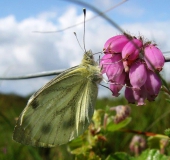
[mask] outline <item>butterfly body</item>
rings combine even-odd
[[[92,51],[87,51],[89,52],[85,52],[83,59],[80,65],[71,68],[65,71],[53,79],[49,82],[43,87],[31,96],[25,108],[21,114],[18,120],[14,130],[13,139],[18,142],[23,144],[41,147],[52,147],[63,144],[67,143],[81,134],[86,130],[90,123],[93,115],[95,103],[97,98],[98,88],[98,84],[102,79],[102,75],[99,68],[98,64],[94,61]]]

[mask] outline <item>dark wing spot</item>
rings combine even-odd
[[[39,104],[36,98],[34,101],[33,99],[33,102],[31,104],[32,108],[35,109],[39,106]]]
[[[41,129],[42,133],[44,134],[48,134],[50,132],[51,128],[51,124],[43,124],[43,125]]]
[[[29,125],[29,122],[28,117],[25,117],[22,123],[24,124],[20,125],[20,120],[17,121],[14,131],[13,135],[13,139],[20,143],[25,144],[30,144],[31,140],[31,139],[30,135],[32,134],[30,128],[32,127],[30,126],[29,126],[25,129],[24,130],[24,126],[27,126],[28,123]]]
[[[65,121],[62,125],[62,127],[63,129],[72,128],[75,126],[75,117],[74,119],[72,118],[69,120]]]

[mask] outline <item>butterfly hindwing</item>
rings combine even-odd
[[[96,84],[89,78],[89,74],[84,66],[80,65],[69,69],[64,72],[52,80],[48,83],[32,96],[28,102],[27,106],[21,114],[15,128],[14,132],[13,139],[20,143],[25,144],[36,146],[47,147],[52,147],[58,145],[64,144],[78,136],[87,128],[91,120],[94,111],[95,101],[96,103],[98,89]]]

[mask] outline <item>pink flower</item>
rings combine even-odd
[[[153,101],[157,96],[160,90],[161,86],[161,81],[157,74],[152,71],[148,70],[147,73],[147,79],[145,84],[145,88],[147,92],[147,98],[149,101]]]
[[[141,37],[138,39],[128,35],[128,39],[125,35],[119,35],[109,39],[105,44],[104,49],[104,53],[106,53],[101,60],[100,65],[102,68],[102,73],[106,73],[107,76],[110,83],[110,86],[109,86],[113,96],[119,96],[119,91],[123,88],[124,84],[126,86],[125,93],[125,97],[129,103],[137,103],[137,105],[144,105],[146,99],[150,101],[154,101],[159,92],[161,87],[161,81],[158,75],[152,71],[158,70],[156,71],[161,71],[165,61],[162,52],[150,42],[146,42],[143,46],[143,41]],[[144,52],[143,57],[139,56],[140,52]]]
[[[139,155],[146,147],[146,141],[143,137],[139,135],[134,135],[136,136],[133,136],[132,140],[131,140],[129,148],[130,148],[131,152],[135,153],[136,158],[138,155],[139,157]]]
[[[118,105],[120,106],[112,107],[109,109],[112,111],[116,111],[116,114],[114,118],[114,123],[118,124],[119,123],[124,120],[128,117],[129,117],[131,110],[132,109],[128,106]]]
[[[139,90],[134,90],[133,92],[134,98],[136,101],[138,106],[145,105],[145,100],[147,96],[147,93],[144,86],[143,86],[139,88],[141,89]]]
[[[118,35],[113,37],[112,37],[106,41],[105,45],[104,46],[103,51],[105,54],[109,54],[118,53],[122,52],[123,47],[130,41],[128,37],[127,39],[127,35]]]
[[[130,103],[135,104],[136,100],[135,100],[132,88],[126,87],[125,90],[125,97],[128,101]]]
[[[113,57],[112,55],[111,62],[112,60],[111,64],[108,65],[106,69],[106,74],[109,80],[109,81],[113,81],[119,76],[120,76],[123,71],[123,65],[122,58],[120,54],[115,54]]]
[[[124,72],[119,76],[118,76],[113,80],[115,81],[111,81],[110,86],[111,92],[112,90],[112,95],[116,97],[120,96],[119,95],[119,92],[123,87],[125,84],[126,73]]]
[[[112,63],[112,59],[113,55],[111,54],[105,54],[100,61],[100,67],[102,68],[102,72],[103,74],[106,73],[107,67]]]
[[[127,102],[132,103],[134,104],[136,101],[138,106],[143,105],[145,104],[145,100],[147,96],[147,94],[144,86],[143,85],[140,89],[136,90],[135,90],[132,88],[126,87],[125,92],[125,98],[129,101]]]
[[[130,82],[134,89],[135,88],[140,89],[141,85],[142,87],[146,81],[147,77],[147,71],[145,66],[144,63],[139,60],[135,62],[134,62],[131,67],[129,72],[129,76]]]
[[[133,39],[133,40],[127,43],[124,47],[122,51],[122,58],[126,60],[126,59],[131,60],[136,60],[139,56],[140,49],[143,45],[142,41],[138,39]]]
[[[148,68],[153,71],[154,71],[154,69],[158,71],[161,71],[163,66],[164,66],[165,59],[162,52],[154,45],[151,44],[147,46],[144,49],[144,59],[146,63]]]

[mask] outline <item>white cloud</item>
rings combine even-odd
[[[74,28],[58,33],[46,34],[38,33],[34,33],[31,31],[52,31],[67,27],[77,23],[82,22],[83,18],[83,14],[78,15],[75,8],[69,8],[64,14],[59,17],[55,13],[51,12],[46,12],[36,16],[27,18],[22,21],[18,22],[13,15],[0,19],[0,71],[1,75],[6,74],[6,76],[15,75],[22,75],[30,73],[34,73],[43,71],[61,69],[70,67],[79,64],[83,55],[83,52],[79,46],[73,34],[75,30],[77,34],[80,42],[82,45],[83,33],[83,25],[80,25]],[[97,52],[102,51],[103,45],[107,39],[119,33],[119,32],[99,18],[93,20],[86,23],[86,48],[87,50],[91,49],[93,52]],[[156,41],[162,50],[168,49],[168,46],[170,46],[170,40],[167,38],[170,37],[170,32],[166,29],[170,22],[162,23],[154,23],[150,23],[132,24],[127,24],[121,27],[127,30],[136,35],[140,32],[143,35]],[[12,81],[3,81],[0,87],[0,91],[8,93],[13,92],[24,95],[30,94],[31,92],[35,91],[48,81],[51,77],[46,78],[40,78],[28,80]],[[92,12],[88,11],[87,18],[93,16]],[[57,19],[58,21],[56,24],[53,19]],[[103,90],[99,92],[103,95]]]
[[[60,69],[67,68],[80,63],[83,55],[83,52],[79,46],[74,36],[73,31],[76,31],[81,43],[82,41],[83,29],[83,25],[78,26],[72,29],[59,33],[46,34],[38,33],[31,32],[36,30],[41,31],[46,31],[55,30],[66,27],[79,22],[83,21],[83,14],[77,15],[75,8],[71,8],[60,17],[55,17],[55,13],[49,13],[45,12],[35,17],[31,17],[27,18],[22,21],[18,22],[14,16],[10,16],[0,19],[0,31],[1,35],[0,40],[0,69],[1,75],[12,76],[21,75],[43,71]],[[48,78],[39,78],[37,79],[28,80],[12,81],[5,81],[1,84],[0,89],[3,92],[15,92],[19,94],[26,95],[36,90],[46,83]],[[98,46],[96,50],[102,50],[102,44],[100,40],[96,40],[95,44],[94,42],[95,38],[98,33],[100,29],[96,30],[97,24],[94,25],[89,23],[86,29],[86,34],[90,33],[91,42],[89,41],[87,36],[87,50],[89,47],[93,50],[92,46],[97,46]],[[49,20],[52,18],[55,19],[55,18],[59,19],[58,23],[56,24]],[[88,12],[87,18],[93,16],[92,12]],[[96,42],[99,44],[97,45]]]

